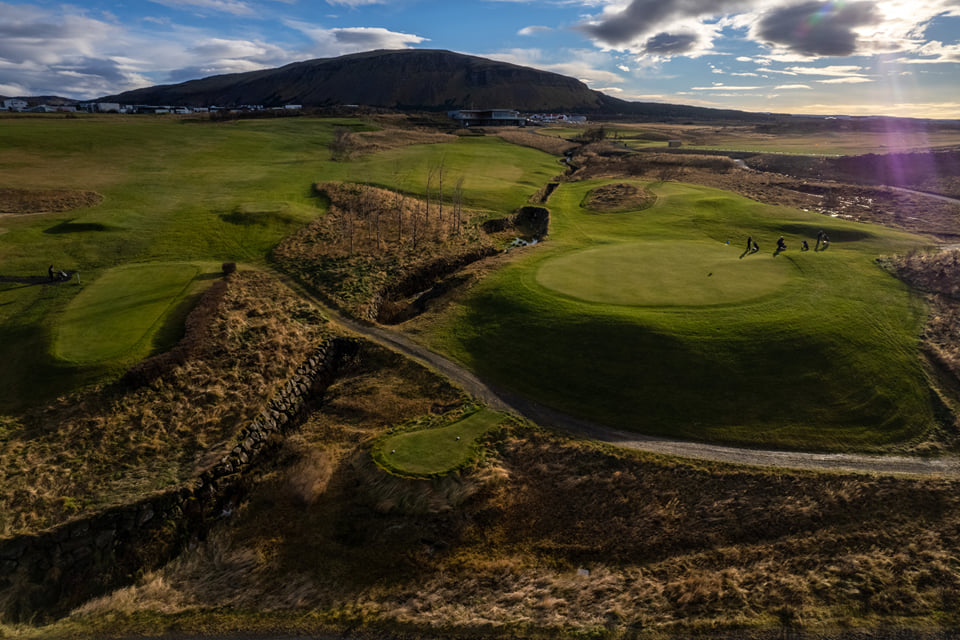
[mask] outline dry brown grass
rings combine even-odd
[[[99,193],[88,191],[81,191],[61,189],[38,189],[0,188],[0,215],[8,214],[12,215],[57,212],[95,206],[104,199]]]
[[[101,619],[114,610],[192,613],[223,628],[244,628],[244,610],[277,611],[276,623],[312,610],[312,629],[401,629],[442,636],[553,637],[596,635],[609,637],[746,628],[937,627],[960,623],[954,604],[960,595],[960,486],[958,482],[758,471],[710,464],[694,465],[582,444],[523,427],[489,436],[487,458],[471,472],[439,482],[407,481],[382,475],[369,461],[366,444],[387,426],[392,411],[401,420],[456,399],[458,394],[419,368],[375,349],[363,367],[331,388],[329,404],[309,420],[300,439],[288,445],[284,462],[264,478],[246,506],[205,543],[136,587],[86,607],[83,614]],[[373,389],[384,392],[384,405],[359,401]],[[304,486],[323,487],[304,500]],[[311,471],[311,462],[328,465],[326,472]]]
[[[0,536],[50,526],[91,509],[139,497],[145,492],[185,480],[230,443],[235,432],[253,418],[267,400],[318,343],[323,330],[321,315],[274,279],[262,273],[237,272],[224,284],[214,285],[192,316],[208,318],[204,324],[188,321],[190,331],[184,341],[193,345],[183,357],[157,366],[144,386],[130,390],[122,385],[88,390],[59,400],[30,414],[0,430]]]
[[[600,186],[590,191],[581,205],[594,211],[607,212],[638,211],[652,206],[656,200],[656,195],[641,187],[625,183],[619,183]]]
[[[923,334],[924,347],[937,363],[950,372],[956,385],[960,385],[960,251],[954,250],[935,253],[915,252],[891,259],[890,265],[897,276],[915,288],[928,294],[930,313]]]
[[[319,183],[315,188],[330,201],[329,213],[284,240],[274,249],[273,257],[285,270],[319,290],[333,303],[356,316],[373,320],[378,316],[387,287],[437,261],[458,259],[491,246],[491,242],[478,227],[476,221],[485,216],[480,212],[464,209],[458,213],[448,199],[441,209],[435,198],[428,207],[426,201],[371,186],[347,183]]]
[[[803,180],[780,174],[736,169],[723,164],[711,165],[717,161],[725,164],[729,159],[712,156],[656,154],[648,153],[604,155],[594,150],[574,158],[579,168],[566,179],[579,180],[630,176],[650,180],[659,180],[662,169],[674,167],[680,171],[669,178],[730,191],[764,203],[793,207],[851,220],[875,223],[913,232],[931,234],[954,242],[960,237],[960,206],[919,195],[899,192],[886,187],[868,187],[829,182]]]
[[[356,153],[360,155],[370,154],[382,151],[411,145],[449,143],[457,140],[457,136],[426,129],[386,128],[378,131],[355,133],[357,142]]]
[[[510,143],[522,146],[534,148],[552,155],[561,156],[570,151],[577,148],[580,145],[555,137],[547,136],[511,128],[512,129],[498,129],[494,130],[497,136]]]

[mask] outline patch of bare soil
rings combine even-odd
[[[103,196],[95,192],[68,190],[35,190],[0,187],[0,215],[9,214],[13,215],[58,212],[67,211],[80,208],[95,206],[103,200]]]
[[[583,208],[606,213],[632,211],[638,211],[648,208],[654,204],[657,198],[655,194],[641,187],[626,183],[619,183],[601,186],[588,192],[582,204]]]

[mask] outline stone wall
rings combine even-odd
[[[250,470],[265,459],[286,432],[302,422],[312,398],[320,397],[344,363],[355,356],[359,346],[355,341],[338,338],[322,345],[302,365],[256,419],[239,432],[234,449],[219,462],[188,483],[145,497],[134,504],[120,505],[39,533],[0,540],[0,622],[15,622],[61,616],[85,600],[133,582],[139,574],[163,565],[182,551],[189,542],[203,539],[210,526],[244,495]]]

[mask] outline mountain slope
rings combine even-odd
[[[281,68],[209,77],[179,84],[151,87],[106,97],[101,100],[126,103],[236,106],[242,104],[323,106],[341,104],[360,104],[379,107],[409,109],[512,108],[528,111],[555,110],[594,112],[604,110],[606,97],[573,78],[525,67],[439,50],[381,50],[331,58],[292,63]]]

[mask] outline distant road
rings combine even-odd
[[[877,456],[873,455],[799,452],[753,449],[678,440],[623,431],[573,417],[487,383],[457,363],[418,344],[398,332],[353,320],[327,308],[323,305],[332,321],[350,331],[426,365],[465,389],[471,396],[496,410],[516,413],[542,426],[558,428],[572,434],[626,448],[685,458],[785,469],[853,472],[882,475],[960,476],[960,457]]]

